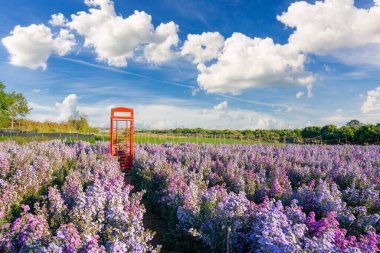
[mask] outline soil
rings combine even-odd
[[[163,220],[159,218],[159,217],[153,209],[155,208],[147,202],[147,201],[143,199],[142,202],[146,209],[146,211],[143,218],[143,222],[144,228],[145,228],[156,233],[155,234],[151,243],[151,244],[155,246],[160,245],[162,246],[160,253],[173,253],[176,251],[174,251],[169,248],[164,246],[163,240],[165,232],[166,226],[166,225]],[[130,171],[125,172],[125,180],[126,184],[134,185],[132,175]]]

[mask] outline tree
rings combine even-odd
[[[26,99],[23,94],[14,92],[10,93],[6,93],[5,91],[5,87],[7,87],[2,83],[0,81],[0,126],[3,127],[7,127],[8,125],[9,119],[11,119],[12,123],[12,127],[13,129],[14,121],[15,119],[21,116],[22,117],[28,114],[31,110],[32,109],[28,107],[28,103]]]
[[[88,132],[89,129],[90,131],[90,127],[88,123],[87,116],[83,114],[78,115],[80,116],[74,117],[70,117],[68,121],[69,126],[79,132],[84,133]]]
[[[323,140],[331,141],[328,143],[333,144],[331,143],[335,143],[338,141],[335,139],[339,139],[338,130],[338,128],[334,125],[330,125],[332,124],[328,125],[327,125],[321,128],[321,133]]]
[[[0,82],[0,127],[6,127],[8,126],[9,116],[9,109],[8,111],[9,105],[9,99],[8,94],[3,90],[5,90],[5,86],[4,84]]]
[[[378,144],[380,141],[380,124],[375,125],[367,124],[369,125],[364,125],[359,128],[355,133],[355,139],[358,143],[365,144]]]
[[[359,121],[355,119],[354,120],[350,120],[347,124],[346,122],[346,126],[353,128],[358,128],[362,126],[363,124]]]
[[[28,103],[26,99],[22,93],[19,93],[13,92],[8,94],[9,100],[9,108],[8,108],[10,119],[11,117],[11,125],[13,130],[14,124],[14,120],[19,117],[24,117],[33,109],[28,107]]]
[[[321,135],[321,127],[317,126],[310,126],[308,127],[304,127],[306,128],[302,129],[301,134],[302,138],[311,138],[320,137]]]
[[[344,139],[348,144],[348,142],[352,143],[354,139],[354,129],[356,128],[347,126],[341,126],[343,127],[339,128],[337,134],[339,139]]]

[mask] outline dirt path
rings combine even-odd
[[[163,240],[163,236],[165,232],[166,226],[166,225],[163,220],[159,218],[159,217],[153,209],[154,207],[151,206],[147,201],[143,199],[142,202],[146,209],[146,212],[143,217],[143,222],[144,228],[155,232],[155,236],[151,242],[154,246],[160,245],[162,246],[161,253],[168,253],[173,252],[173,251],[164,246]],[[125,176],[125,181],[127,184],[134,185],[132,176],[131,172],[127,172]]]

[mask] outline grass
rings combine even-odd
[[[251,140],[238,139],[222,138],[202,137],[192,136],[180,136],[141,134],[135,134],[134,141],[139,144],[148,142],[153,144],[170,143],[183,143],[188,142],[202,144],[200,143],[217,144],[241,144],[248,145],[252,144],[275,145],[285,145],[282,143],[276,143],[263,141]],[[13,137],[0,136],[0,141],[5,141],[12,140],[19,144],[21,144],[33,141],[45,141],[57,139],[60,140],[64,140],[68,142],[81,141],[87,141],[91,143],[95,143],[97,141],[102,141],[109,142],[109,136],[102,136],[98,135],[93,138],[74,138],[40,137],[33,137],[11,136]]]
[[[59,140],[65,140],[68,142],[83,141],[87,141],[91,143],[95,143],[96,140],[91,138],[69,138],[49,137],[32,137],[14,136],[0,136],[0,142],[3,141],[14,141],[19,144],[21,144],[34,141],[40,141]]]
[[[194,136],[182,136],[152,135],[141,135],[137,134],[135,137],[135,143],[143,143],[147,142],[155,144],[166,143],[166,142],[173,143],[182,143],[186,142],[195,143],[202,144],[200,143],[217,144],[246,144],[244,145],[255,144],[276,145],[279,143],[274,143],[262,141],[252,140],[237,139],[225,138],[200,137]]]
[[[225,138],[199,137],[195,136],[179,136],[171,135],[147,134],[135,133],[134,139],[135,143],[146,143],[146,142],[154,144],[169,143],[188,143],[186,142],[202,144],[200,143],[217,144],[243,144],[247,145],[252,144],[275,145],[285,145],[282,143],[278,143],[262,141],[252,140],[239,139]],[[105,141],[109,141],[109,136],[101,136],[99,135],[95,137],[96,140]]]

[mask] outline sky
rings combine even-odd
[[[235,0],[85,0],[14,0],[2,2],[0,12],[0,79],[7,87],[7,91],[16,91],[24,94],[33,110],[27,117],[34,120],[64,121],[80,113],[87,115],[92,126],[108,127],[110,108],[122,106],[135,109],[136,127],[142,129],[167,129],[181,127],[193,128],[198,127],[213,129],[258,129],[301,128],[305,126],[335,124],[340,126],[352,119],[357,119],[365,123],[380,123],[380,0],[327,0],[321,1]]]

